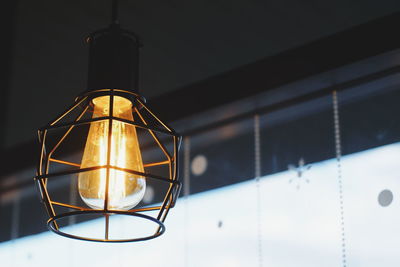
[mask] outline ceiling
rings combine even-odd
[[[136,32],[141,38],[144,45],[141,56],[141,91],[147,98],[155,97],[205,79],[310,42],[400,10],[400,2],[396,0],[389,0],[384,3],[373,0],[353,1],[344,0],[328,1],[306,0],[302,1],[288,0],[272,0],[268,1],[254,0],[211,0],[194,1],[172,0],[148,0],[144,1],[120,0],[120,21],[123,27]],[[43,125],[69,105],[77,94],[86,89],[87,49],[83,40],[87,34],[109,24],[110,0],[58,1],[43,0],[39,1],[19,0],[15,11],[10,79],[7,94],[6,121],[4,147],[9,148],[35,138],[37,128]],[[229,88],[221,88],[219,93],[228,92]]]

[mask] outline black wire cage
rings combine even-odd
[[[38,131],[40,146],[40,155],[35,180],[40,192],[40,197],[49,216],[47,225],[50,230],[60,235],[71,238],[90,241],[107,242],[128,242],[148,240],[159,236],[165,232],[164,222],[170,209],[174,206],[180,192],[181,184],[177,179],[178,165],[178,154],[181,138],[173,129],[163,122],[146,106],[145,99],[136,93],[130,91],[118,89],[100,89],[87,92],[76,98],[75,103],[64,112]],[[159,200],[152,201],[153,205],[142,201],[135,207],[113,205],[113,193],[120,182],[118,179],[125,179],[126,183],[135,183],[132,192],[143,194],[146,183],[156,189]],[[124,130],[128,129],[129,134],[134,133],[138,141],[138,147],[124,146],[124,153],[133,153],[142,160],[142,164],[138,167],[131,164],[121,164],[113,159],[115,143],[115,130],[117,126]],[[93,206],[83,201],[82,185],[83,177],[90,174],[101,178],[98,186],[103,188],[97,192],[97,204]],[[145,222],[149,227],[144,234],[134,231],[130,234],[114,234],[122,228],[115,223],[120,216]],[[104,139],[101,148],[100,154],[102,160],[92,160],[96,155],[91,151],[87,151],[87,147],[93,127],[101,127]],[[97,223],[99,229],[92,233],[76,233],[70,223],[84,221],[93,218],[98,218],[101,223]],[[117,110],[121,105],[121,98],[130,102],[129,116],[119,116]],[[94,103],[100,98],[106,104],[102,114],[96,114]],[[91,164],[84,164],[84,158],[91,158]],[[137,228],[133,222],[124,228]],[[141,187],[137,185],[139,180],[143,182]],[[76,197],[78,191],[81,197]]]

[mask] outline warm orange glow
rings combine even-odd
[[[110,158],[110,165],[142,172],[144,172],[143,164],[136,131],[135,126],[113,120],[112,125],[111,145]],[[108,206],[109,209],[118,209],[127,210],[132,208],[140,202],[144,194],[146,185],[144,177],[117,170],[109,169]],[[109,121],[105,121],[95,122],[91,124],[81,164],[81,168],[107,165],[107,153],[108,143]],[[89,206],[96,209],[103,209],[106,189],[107,168],[92,171],[80,173],[78,179],[78,186],[80,195],[84,202]],[[132,103],[127,99],[114,95],[113,116],[133,121],[132,110]],[[93,100],[94,107],[93,118],[105,116],[109,116],[109,96],[101,96]]]

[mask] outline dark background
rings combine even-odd
[[[144,44],[141,55],[141,72],[140,89],[143,95],[149,98],[148,104],[168,122],[175,122],[276,88],[293,82],[398,49],[400,44],[396,34],[400,21],[400,1],[352,1],[179,1],[136,1],[120,0],[120,21],[122,26],[139,34]],[[37,154],[36,130],[73,102],[75,96],[85,90],[87,71],[87,48],[83,40],[87,34],[109,25],[111,1],[100,0],[74,1],[19,1],[6,1],[0,10],[2,20],[1,77],[1,102],[0,121],[1,160],[0,195],[3,199],[17,199],[21,203],[9,202],[0,209],[1,229],[0,240],[8,240],[16,233],[21,236],[43,231],[45,216],[40,203],[36,199],[31,178]],[[268,174],[283,170],[303,156],[309,163],[335,157],[331,101],[324,98],[325,108],[316,113],[269,127],[268,118],[261,120],[266,126],[261,129],[266,141],[260,143],[264,154],[261,173]],[[207,143],[208,129],[188,130],[183,126],[177,130],[192,136],[192,155],[205,154],[211,163],[205,176],[192,181],[190,191],[194,193],[237,182],[254,177],[253,159],[254,151],[253,131],[245,130],[217,143]],[[343,134],[343,150],[345,154],[397,141],[399,130],[393,117],[398,111],[397,105],[398,93],[391,92],[357,102],[358,104],[341,106],[344,116],[343,127],[357,129]],[[11,225],[16,207],[20,208],[18,221],[25,222],[17,226]],[[21,191],[12,191],[12,186],[22,181],[29,186]],[[252,122],[249,118],[234,127],[251,129]],[[367,110],[376,115],[362,120],[358,118]],[[212,129],[214,136],[224,136],[224,129]],[[302,136],[300,142],[294,136]],[[24,199],[20,195],[30,195]]]
[[[252,73],[263,71],[263,78],[271,78],[292,75],[306,67],[316,72],[322,71],[324,67],[312,62],[317,56],[309,54],[303,62],[294,62],[293,57],[305,56],[298,52],[276,61],[272,68],[266,69],[264,65],[251,65],[283,52],[296,48],[394,13],[400,9],[400,4],[396,0],[381,2],[371,0],[363,1],[290,1],[230,1],[226,0],[210,1],[197,1],[165,0],[143,1],[120,0],[120,21],[122,26],[137,33],[144,44],[141,54],[141,92],[150,99],[182,88],[187,92],[182,99],[176,100],[175,104],[192,101],[197,98],[188,99],[188,95],[207,88],[191,88],[192,84],[247,66]],[[87,73],[87,48],[83,40],[88,33],[107,26],[110,20],[110,0],[58,1],[43,0],[37,1],[19,0],[2,3],[2,54],[2,118],[3,123],[1,143],[3,148],[9,148],[36,138],[36,129],[50,120],[54,115],[73,101],[74,97],[85,89]],[[319,53],[318,58],[328,66],[330,56],[345,58],[354,53],[359,54],[359,50],[372,49],[371,42],[379,41],[383,45],[388,45],[386,40],[378,40],[371,26],[368,32],[370,39],[354,47],[350,40],[335,49],[315,47],[311,53]],[[212,91],[213,95],[222,95],[229,100],[233,98],[230,94],[238,98],[254,92],[253,86],[258,84],[258,91],[266,88],[252,77],[242,80],[241,89],[231,88],[230,84],[220,84],[217,89]],[[392,22],[378,33],[396,36],[396,24]],[[278,67],[279,72],[269,73]],[[356,39],[353,34],[346,37]],[[331,48],[336,45],[332,41]]]

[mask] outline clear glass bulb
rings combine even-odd
[[[142,172],[144,172],[143,164],[135,126],[114,120],[112,123],[112,130],[110,158],[110,165]],[[109,169],[108,204],[108,209],[128,210],[137,205],[142,199],[144,195],[146,187],[146,182],[144,177],[117,170]],[[109,120],[91,123],[81,163],[81,168],[107,165],[107,150],[109,126]],[[105,196],[107,172],[107,169],[99,169],[97,170],[79,173],[78,180],[78,188],[80,196],[85,203],[92,208],[97,209],[103,209]],[[133,121],[132,108],[132,103],[128,99],[114,95],[113,115],[117,117]],[[93,99],[94,109],[92,118],[109,116],[110,96],[102,96]]]

